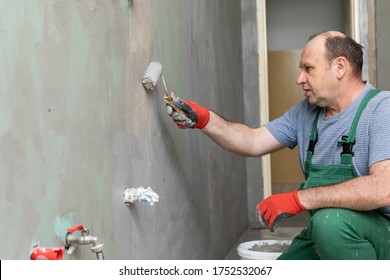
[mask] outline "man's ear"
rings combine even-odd
[[[346,58],[341,56],[342,57],[338,57],[334,60],[336,71],[336,77],[339,79],[343,78],[346,74],[350,66],[350,65]]]

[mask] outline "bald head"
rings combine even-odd
[[[345,57],[347,61],[351,64],[352,68],[352,74],[357,78],[361,78],[362,73],[363,59],[363,47],[351,38],[343,33],[336,31],[327,31],[319,33],[312,35],[309,39],[308,44],[316,44],[321,43],[325,48],[325,55],[329,63],[330,64],[335,58],[340,57]]]
[[[342,37],[347,37],[344,33],[337,31],[324,31],[326,32],[322,32],[314,34],[310,36],[308,41],[310,41],[316,38],[324,38],[337,37],[335,36]]]

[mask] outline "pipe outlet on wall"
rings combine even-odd
[[[152,190],[149,186],[147,188],[141,187],[143,186],[139,186],[136,188],[125,187],[124,194],[123,193],[124,199],[124,203],[128,206],[129,206],[133,203],[138,202],[146,202],[150,204],[152,206],[157,202],[159,201],[159,195]]]

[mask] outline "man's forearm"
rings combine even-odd
[[[385,206],[390,205],[390,201],[389,180],[386,180],[384,176],[378,175],[371,175],[358,177],[342,183],[335,185],[319,187],[315,187],[303,190],[298,192],[298,198],[304,207],[309,210],[324,208],[343,208],[361,211],[367,211],[376,209]]]
[[[206,134],[215,142],[223,148],[234,153],[246,156],[260,156],[279,149],[283,147],[269,132],[265,127],[251,128],[244,124],[240,123],[227,121],[216,113],[210,110],[210,119],[207,125],[201,130]]]

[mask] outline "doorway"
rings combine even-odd
[[[327,30],[337,30],[352,36],[351,29],[350,11],[351,1],[345,0],[324,1],[320,0],[265,0],[265,19],[264,38],[267,43],[266,48],[263,53],[267,59],[263,66],[266,68],[262,76],[261,64],[259,70],[261,76],[266,77],[265,81],[267,88],[268,95],[260,98],[267,103],[268,120],[272,120],[280,116],[292,106],[300,101],[303,97],[301,87],[294,83],[299,72],[299,65],[300,55],[310,35]],[[299,161],[298,148],[292,150],[286,149],[271,154],[268,161],[263,161],[264,187],[264,197],[274,193],[280,193],[296,190],[304,179]],[[280,226],[306,226],[309,216],[305,211],[304,214],[282,221]]]
[[[293,1],[285,0],[266,0],[266,7],[267,42],[269,105],[269,118],[272,120],[280,116],[292,106],[302,100],[303,96],[301,86],[296,85],[295,81],[299,71],[298,67],[301,53],[310,35],[327,30],[337,30],[345,33],[349,33],[348,7],[349,1],[341,0],[328,1],[316,0],[297,0]],[[304,180],[299,162],[298,148],[292,150],[286,149],[276,152],[271,155],[271,189],[272,193],[278,193],[290,191],[297,189],[300,183]]]
[[[260,123],[263,124],[270,120],[269,107],[269,89],[268,52],[282,50],[297,50],[302,49],[310,35],[328,29],[334,29],[342,31],[349,35],[363,45],[364,49],[363,80],[369,80],[375,87],[376,83],[375,9],[375,2],[372,0],[367,1],[351,0],[338,0],[332,1],[310,0],[296,0],[292,1],[284,0],[256,0],[258,64],[259,108]],[[273,192],[272,186],[277,180],[272,180],[271,159],[270,155],[261,156],[261,170],[263,186],[263,198],[270,196]],[[339,28],[332,25],[323,23],[323,17],[329,16],[332,18],[334,13],[339,14],[336,18]],[[285,189],[288,185],[279,187],[275,187],[275,191],[280,191]],[[337,4],[339,8],[323,8],[328,5]],[[284,47],[282,49],[276,48],[278,44]],[[296,76],[292,75],[290,79],[296,80]],[[300,14],[300,9],[304,12]],[[317,23],[321,23],[319,27]]]

